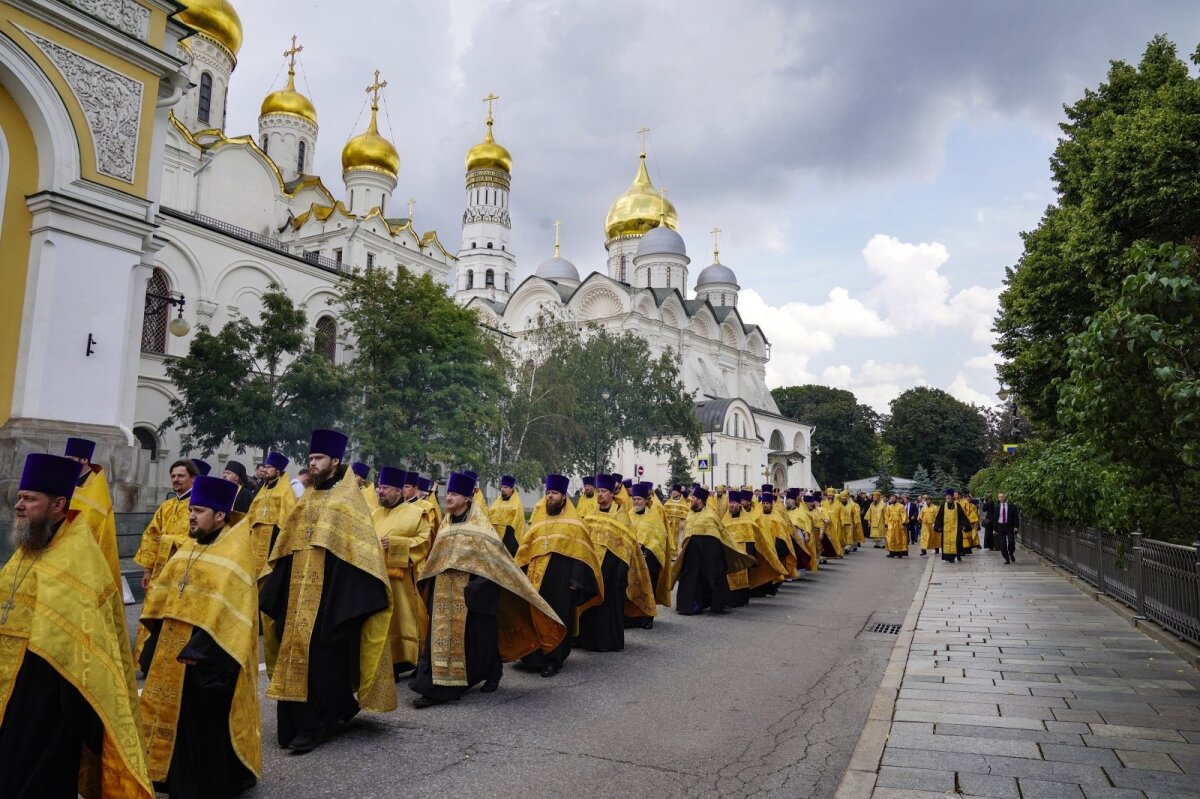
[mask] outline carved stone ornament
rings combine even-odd
[[[132,0],[64,0],[67,4],[94,17],[127,34],[143,41],[147,41],[150,15],[149,9],[140,5]]]
[[[64,77],[84,112],[94,142],[97,172],[131,183],[134,178],[144,84],[94,62],[56,43],[28,31],[24,31],[55,65]]]

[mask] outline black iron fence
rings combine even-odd
[[[1025,520],[1019,533],[1024,545],[1096,587],[1099,592],[1113,597],[1136,611],[1138,615],[1152,620],[1189,642],[1200,645],[1200,545],[1183,546],[1145,538],[1139,531],[1127,537],[1089,529],[1077,529],[1066,525]]]

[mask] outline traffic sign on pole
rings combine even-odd
[[[709,470],[709,458],[699,458],[697,461],[697,467],[699,471],[705,472]]]

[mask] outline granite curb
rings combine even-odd
[[[916,624],[926,600],[936,558],[931,557],[927,562],[925,570],[915,592],[914,598],[901,626],[898,639],[894,646],[880,686],[876,693],[871,709],[846,771],[835,794],[835,799],[870,799],[874,791],[883,754],[888,738],[901,684],[903,679],[916,629]]]

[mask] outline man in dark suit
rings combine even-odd
[[[997,518],[995,511],[995,504],[990,493],[985,498],[981,507],[981,519],[984,531],[983,544],[983,548],[989,550],[994,551],[998,549],[995,534],[995,526]]]
[[[1007,501],[1005,493],[999,492],[994,507],[995,523],[995,530],[1000,550],[1007,564],[1015,561],[1015,536],[1019,530],[1020,518],[1018,508]]]

